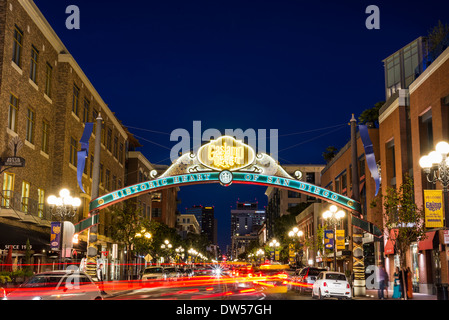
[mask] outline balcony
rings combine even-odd
[[[15,192],[11,190],[1,190],[0,211],[0,217],[5,218],[19,220],[23,222],[34,224],[41,226],[50,226],[51,217],[51,213],[48,205],[44,203],[40,203],[35,199],[27,197],[22,197],[21,193]]]

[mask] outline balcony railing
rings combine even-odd
[[[44,203],[39,203],[38,200],[28,197],[22,197],[21,193],[15,192],[11,190],[2,190],[1,193],[0,209],[10,209],[33,216],[41,218],[41,219],[51,221],[51,213],[48,204]]]

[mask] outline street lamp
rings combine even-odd
[[[269,247],[273,248],[274,250],[274,261],[276,261],[276,251],[278,250],[276,250],[280,245],[280,244],[276,239],[272,239],[270,243],[269,242]]]
[[[435,184],[438,182],[442,185],[443,190],[444,212],[444,223],[443,228],[446,229],[449,225],[448,221],[449,219],[448,200],[449,174],[449,145],[446,141],[441,141],[436,144],[436,148],[427,155],[422,156],[419,161],[419,164],[423,170],[426,175],[428,182]],[[438,267],[437,271],[441,273],[441,267]],[[436,290],[443,290],[441,286]],[[442,286],[447,287],[447,282]],[[447,293],[444,300],[447,300]],[[441,274],[439,278],[441,280]]]
[[[166,248],[168,255],[168,259],[166,260],[169,260],[169,251],[172,247],[172,244],[168,241],[170,240],[165,240],[163,244],[161,245],[161,249],[165,250]]]
[[[329,224],[329,225],[333,227],[334,231],[334,243],[333,247],[334,253],[334,271],[336,271],[336,230],[337,224],[339,224],[340,219],[341,219],[345,216],[345,212],[342,210],[338,210],[337,206],[331,204],[330,208],[323,213],[322,216]]]
[[[72,239],[75,230],[74,226],[71,222],[65,221],[72,219],[75,215],[79,206],[81,205],[81,200],[78,198],[71,197],[69,190],[65,189],[61,189],[59,193],[60,196],[58,197],[51,195],[47,198],[47,201],[50,206],[51,213],[61,221],[61,233],[62,247],[60,259],[68,257],[66,250],[71,250],[72,246]],[[67,228],[64,231],[64,225]],[[66,236],[63,232],[67,232]]]
[[[302,264],[302,257],[303,255],[301,247],[300,239],[304,234],[302,230],[300,230],[296,227],[294,227],[290,232],[289,230],[288,236],[294,240],[297,240],[300,246],[299,250],[301,251],[299,252],[301,264]],[[297,265],[298,263],[297,255],[295,253],[295,259]]]

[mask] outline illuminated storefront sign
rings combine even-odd
[[[120,189],[93,200],[90,204],[90,211],[102,209],[112,204],[141,194],[159,189],[179,185],[183,185],[220,182],[227,185],[231,183],[257,184],[281,187],[293,190],[336,203],[336,204],[352,211],[360,212],[360,203],[356,202],[349,198],[326,189],[301,181],[268,175],[256,174],[241,172],[233,172],[232,176],[220,177],[221,172],[211,172],[209,173],[194,173],[156,179]]]
[[[211,169],[222,170],[224,169],[234,171],[245,167],[254,162],[255,158],[255,151],[247,145],[229,136],[223,136],[204,145],[198,150],[198,158],[201,164]]]

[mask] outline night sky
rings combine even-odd
[[[140,151],[153,163],[170,164],[170,150],[177,142],[170,141],[171,132],[180,127],[192,133],[193,121],[202,121],[202,129],[215,128],[224,133],[224,129],[279,129],[279,159],[282,164],[325,164],[321,154],[330,144],[340,149],[350,138],[349,121],[353,112],[357,118],[362,111],[385,99],[383,59],[420,36],[424,36],[439,22],[448,23],[449,2],[429,0],[418,4],[411,1],[262,1],[171,1],[125,1],[35,0],[36,4],[109,107],[139,140],[143,146]],[[230,210],[237,200],[250,201],[257,199],[261,208],[267,204],[264,186],[233,185],[227,188],[215,185],[182,187],[180,193],[180,212],[195,204],[214,205],[219,230],[218,241],[223,251],[230,242]],[[366,7],[373,4],[380,8],[380,30],[369,30],[365,27]],[[65,27],[68,5],[77,5],[80,10],[80,30],[70,30]]]

